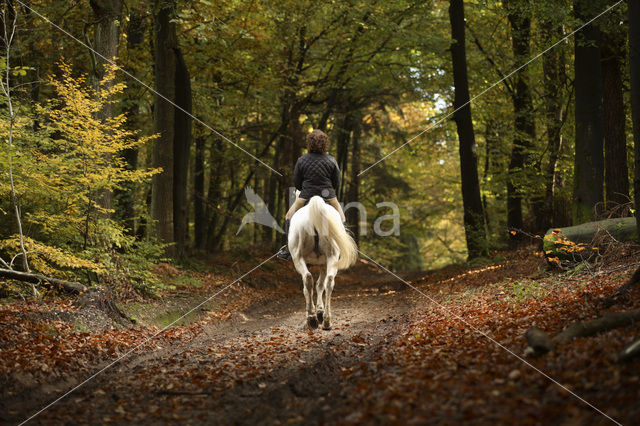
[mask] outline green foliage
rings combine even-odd
[[[205,230],[194,228],[193,194],[188,205],[190,238],[198,231],[214,240],[207,250],[244,248],[251,257],[258,246],[269,247],[276,239],[257,225],[248,225],[237,238],[234,233],[248,208],[241,193],[248,184],[266,201],[272,214],[282,225],[293,160],[304,151],[303,132],[323,124],[332,141],[331,154],[347,151],[344,165],[345,195],[356,179],[352,163],[354,134],[359,137],[361,171],[415,136],[421,136],[360,177],[358,200],[366,206],[369,228],[361,240],[363,251],[398,269],[418,267],[433,268],[466,260],[457,135],[450,114],[453,98],[448,1],[411,2],[406,0],[331,2],[293,0],[289,2],[176,0],[178,43],[191,77],[194,115],[285,175],[281,179],[203,126],[194,123],[193,137],[203,141]],[[34,31],[19,32],[14,49],[22,64],[10,72],[17,82],[26,84],[36,73],[57,77],[18,96],[15,148],[0,152],[0,191],[7,195],[6,160],[10,153],[16,164],[16,183],[30,245],[42,244],[101,267],[127,269],[138,283],[147,282],[146,262],[159,256],[152,241],[134,239],[125,231],[118,205],[103,204],[104,193],[122,191],[132,198],[137,217],[131,231],[143,236],[152,226],[146,207],[150,191],[151,141],[139,136],[153,134],[153,94],[132,80],[96,95],[81,75],[91,72],[86,49],[57,32],[47,23],[30,14],[18,24]],[[492,0],[465,1],[467,59],[482,200],[490,250],[506,247],[506,184],[510,180],[523,200],[524,227],[530,230],[536,220],[534,204],[546,196],[550,182],[547,170],[551,161],[548,136],[552,121],[546,113],[545,76],[542,57],[527,65],[536,133],[524,155],[532,160],[522,168],[508,169],[515,133],[512,93],[516,75],[492,86],[524,62],[512,55],[512,37],[504,2]],[[551,186],[555,226],[566,226],[571,217],[574,138],[573,37],[554,47],[561,81],[554,98],[562,104],[557,175]],[[153,87],[153,9],[149,1],[131,0],[122,14],[118,64],[141,80]],[[531,56],[542,51],[577,27],[569,1],[510,1],[510,8],[532,17]],[[62,2],[35,0],[29,4],[74,35],[94,36],[92,27],[84,24],[93,11],[87,1],[70,7]],[[394,201],[401,210],[401,236],[377,237],[371,226],[383,212],[376,205],[384,201]],[[14,256],[16,225],[7,199],[0,204],[4,256]],[[606,33],[626,34],[625,4],[598,21]],[[38,268],[49,267],[74,274],[74,266],[58,264],[55,259],[34,254]],[[346,149],[337,145],[347,115],[357,118],[358,129],[347,129]],[[108,102],[121,114],[106,122],[96,119],[96,114]],[[137,170],[129,170],[120,154],[129,148],[137,149]],[[547,32],[544,24],[560,25],[561,34]],[[7,123],[7,110],[0,107],[0,122]],[[62,57],[72,66],[54,67]],[[141,265],[138,273],[122,264]],[[341,201],[354,201],[346,194]]]
[[[50,77],[49,82],[56,95],[32,111],[23,104],[19,106],[14,131],[14,149],[11,153],[14,166],[14,174],[27,236],[25,243],[33,269],[44,274],[69,276],[85,280],[88,272],[107,282],[129,280],[141,286],[152,284],[156,279],[149,271],[152,261],[160,257],[160,247],[151,241],[138,241],[126,233],[122,224],[112,218],[113,210],[109,203],[110,194],[125,184],[146,182],[156,170],[145,169],[133,170],[126,168],[121,154],[124,150],[144,146],[151,138],[141,138],[125,128],[126,118],[122,114],[106,120],[100,119],[98,114],[105,105],[113,102],[124,89],[124,84],[105,85],[115,79],[115,68],[109,69],[103,82],[104,89],[97,93],[89,87],[84,77],[74,77],[70,66],[61,64],[58,77]],[[0,241],[0,252],[11,258],[18,247],[18,239],[10,230],[15,228],[9,218],[5,217],[5,233]],[[4,119],[0,125],[0,136],[4,137],[9,129]],[[0,159],[5,165],[9,154],[5,149]],[[7,179],[3,176],[0,185],[6,185]],[[2,210],[10,210],[5,204]]]

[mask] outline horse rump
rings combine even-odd
[[[324,200],[318,196],[313,196],[308,203],[310,224],[316,229],[320,237],[327,237],[333,240],[337,244],[340,254],[339,260],[337,266],[338,270],[346,269],[353,265],[357,261],[358,255],[358,249],[356,244],[352,237],[348,234],[341,222],[340,217],[337,211],[331,207],[325,204]]]

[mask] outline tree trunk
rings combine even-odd
[[[603,182],[604,176],[602,82],[600,50],[598,44],[600,37],[600,31],[598,25],[588,25],[576,34],[575,47],[575,115],[576,129],[575,144],[573,221],[574,225],[589,221],[594,218],[594,209],[603,202]],[[598,11],[596,6],[599,2],[591,0],[574,0],[574,12],[580,21],[585,22],[594,17]]]
[[[196,249],[203,250],[206,242],[206,225],[204,189],[204,181],[205,177],[204,170],[204,158],[205,140],[204,136],[198,136],[195,141],[195,158],[193,178],[194,180],[194,234],[195,241],[194,242]]]
[[[136,235],[135,224],[135,218],[134,195],[136,187],[136,183],[130,182],[123,183],[123,188],[114,191],[114,197],[117,205],[116,209],[116,213],[125,225],[125,231],[130,235]],[[127,51],[132,52],[136,51],[144,41],[145,31],[145,21],[143,12],[139,10],[132,10],[127,28],[126,47]],[[138,114],[140,85],[134,81],[129,81],[124,93],[126,105],[128,105],[125,111],[127,118],[126,126],[130,131],[137,131],[140,125],[136,121]],[[122,156],[128,170],[136,170],[138,163],[138,148],[130,148],[123,151]],[[134,73],[133,69],[129,68],[128,71]]]
[[[359,174],[361,167],[360,136],[361,128],[361,122],[360,119],[353,121],[352,151],[351,162],[351,176],[347,200],[350,203],[354,202],[355,203],[359,202],[359,197],[360,179]],[[346,213],[347,222],[351,231],[352,231],[355,242],[358,244],[360,235],[360,211],[355,208],[351,208]]]
[[[515,132],[509,166],[509,176],[507,182],[507,224],[510,229],[523,229],[522,197],[519,180],[526,179],[525,168],[535,167],[539,168],[539,164],[534,166],[529,152],[536,137],[532,97],[529,82],[528,69],[524,68],[515,75],[516,82],[512,96],[515,118],[514,128]],[[531,29],[530,6],[516,0],[504,1],[512,34],[512,50],[516,64],[526,63],[530,55],[530,39]],[[536,196],[533,201],[534,213],[536,217],[536,229],[543,225],[538,221],[543,217],[541,200]],[[513,246],[522,238],[522,233],[509,234]]]
[[[279,177],[275,173],[271,173],[269,177],[268,193],[267,195],[268,199],[264,200],[267,206],[267,209],[274,214],[276,213],[278,195]],[[272,162],[272,167],[276,170],[280,170],[281,156],[284,145],[284,135],[280,134],[277,138],[274,154]],[[264,227],[264,232],[263,236],[264,240],[271,243],[276,242],[274,239],[274,229],[268,227]],[[276,216],[276,220],[281,219]]]
[[[297,160],[300,155],[302,147],[304,143],[304,134],[300,122],[300,108],[298,104],[293,104],[289,111],[288,125],[282,153],[282,161],[279,169],[283,176],[279,177],[279,185],[278,200],[275,212],[275,217],[279,220],[283,219],[290,205],[289,194],[289,188],[293,186],[293,171]],[[276,240],[278,248],[282,245],[287,243],[285,234],[279,235],[276,231]]]
[[[338,200],[344,200],[345,182],[345,177],[347,172],[349,148],[349,144],[351,137],[352,126],[353,118],[351,113],[346,112],[336,129],[337,135],[336,139],[337,153],[337,157],[336,159],[341,172],[341,178],[340,187],[335,189]],[[347,108],[348,111],[351,108]]]
[[[191,116],[176,107],[175,112],[175,122],[173,148],[174,154],[173,208],[174,214],[174,232],[175,250],[178,257],[184,256],[187,243],[188,203],[187,195],[189,162],[189,157],[191,141],[192,121]],[[190,114],[192,110],[192,97],[189,73],[180,49],[176,46],[175,53],[176,57],[175,88],[175,103]]]
[[[557,165],[562,147],[563,140],[561,131],[563,124],[563,99],[561,95],[562,82],[561,77],[565,63],[564,46],[558,46],[545,54],[542,59],[543,65],[545,124],[547,131],[547,149],[549,157],[544,176],[545,183],[544,210],[541,223],[543,229],[551,227],[554,222],[554,200],[557,187]],[[541,30],[544,35],[544,44],[548,45],[562,37],[562,25],[558,22],[554,22],[552,17],[545,17],[541,22]]]
[[[90,52],[92,59],[92,78],[96,91],[108,90],[116,81],[107,82],[105,86],[100,85],[105,75],[105,67],[108,63],[107,60],[114,61],[118,53],[118,46],[123,3],[123,0],[89,0],[91,5],[96,23],[94,27],[94,48],[97,54]],[[105,102],[97,115],[98,119],[105,121],[114,116],[114,104],[111,102]],[[112,206],[112,195],[111,191],[105,191],[102,197],[101,205],[109,210]]]
[[[175,114],[173,105],[166,100],[174,101],[175,95],[176,56],[177,40],[175,24],[171,22],[175,14],[175,2],[171,0],[155,0],[155,43],[154,50],[155,90],[164,96],[155,95],[154,106],[154,133],[160,134],[153,147],[153,166],[162,168],[162,172],[152,176],[152,218],[155,222],[157,238],[164,243],[173,243],[174,239],[173,184],[174,176],[174,128]],[[172,254],[174,249],[168,248],[168,254]]]
[[[468,252],[470,259],[481,256],[486,253],[486,237],[484,225],[484,217],[480,194],[474,132],[469,101],[469,95],[465,41],[464,8],[463,0],[450,0],[449,14],[452,31],[452,42],[451,46],[453,73],[455,91],[454,106],[455,112],[454,117],[459,137],[459,145],[465,232]]]
[[[622,78],[623,64],[621,60],[625,52],[625,36],[612,31],[604,33],[601,46],[602,54],[604,129],[605,173],[606,209],[612,209],[621,204],[629,203],[629,182],[627,162],[626,131],[626,119],[624,103],[624,92]]]
[[[206,248],[208,252],[214,252],[218,243],[216,230],[219,219],[219,205],[221,202],[221,189],[223,166],[223,153],[222,140],[212,141],[210,152],[210,161],[209,186],[206,204],[205,215],[207,224],[206,241]]]
[[[634,205],[636,212],[640,212],[640,4],[636,1],[631,0],[628,5],[629,23],[629,56],[630,70],[631,92],[631,102],[633,127],[634,143]],[[638,228],[640,230],[640,214],[635,214]]]
[[[502,172],[502,168],[499,163],[498,159],[500,155],[499,148],[501,145],[501,139],[499,131],[497,129],[498,123],[494,118],[489,118],[485,123],[484,135],[485,141],[485,152],[484,165],[481,183],[483,185],[488,185],[490,181],[494,180],[497,174]],[[486,192],[482,194],[482,202],[484,214],[484,219],[487,232],[490,236],[493,228],[489,214],[487,195]]]

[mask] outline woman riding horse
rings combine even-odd
[[[320,196],[339,212],[342,222],[346,221],[345,216],[336,196],[336,190],[339,186],[341,174],[336,159],[327,153],[329,146],[328,136],[320,130],[316,129],[307,135],[306,144],[309,152],[298,159],[294,169],[294,185],[300,192],[286,214],[285,223],[285,232],[288,237],[291,217],[306,204],[309,199],[314,196]],[[287,244],[276,254],[280,259],[291,260],[291,255]]]

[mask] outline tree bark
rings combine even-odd
[[[589,221],[594,218],[594,209],[603,202],[604,159],[603,154],[603,121],[601,55],[598,46],[600,38],[600,31],[598,25],[588,25],[576,34],[575,47],[575,116],[576,134],[575,139],[573,224],[575,225]],[[594,17],[598,10],[597,6],[599,2],[592,0],[574,0],[574,11],[576,16],[581,22],[585,22]]]
[[[515,75],[516,80],[512,96],[515,118],[514,126],[515,134],[512,147],[507,184],[507,224],[510,229],[523,229],[522,197],[519,180],[526,179],[525,167],[535,167],[539,168],[539,164],[534,165],[530,153],[531,148],[536,137],[532,97],[529,82],[528,69],[524,68]],[[509,0],[504,2],[511,29],[512,47],[514,58],[517,64],[525,63],[530,57],[530,44],[531,28],[530,5],[516,0]],[[543,225],[537,221],[543,217],[541,210],[542,205],[540,199],[533,199],[533,205],[537,223],[535,228],[539,228]],[[510,234],[510,239],[512,246],[517,244],[522,238],[522,233]]]
[[[125,231],[130,235],[136,235],[136,231],[134,197],[136,187],[135,183],[128,182],[124,184],[122,189],[113,191],[116,204],[116,213],[125,225]],[[127,44],[126,49],[130,52],[134,52],[138,50],[144,41],[146,27],[144,24],[144,12],[137,9],[130,11],[126,35]],[[140,85],[134,81],[129,81],[124,93],[126,105],[128,105],[125,111],[127,118],[127,128],[132,131],[137,131],[139,128],[139,123],[135,121],[138,115]],[[138,148],[130,148],[123,151],[122,156],[128,170],[136,170],[138,165]],[[135,71],[129,67],[128,71],[132,73]]]
[[[557,185],[557,165],[563,145],[563,140],[561,131],[564,122],[563,117],[563,99],[561,95],[563,70],[565,63],[564,46],[558,46],[542,56],[543,68],[545,123],[547,134],[547,149],[549,157],[545,172],[545,185],[544,208],[541,224],[544,229],[553,226],[555,214],[554,202]],[[540,19],[541,30],[544,36],[544,44],[549,45],[563,36],[562,23],[554,21],[554,17],[545,17]]]
[[[189,155],[191,142],[192,120],[190,114],[192,110],[192,96],[189,72],[180,49],[176,46],[175,53],[176,57],[175,86],[175,101],[177,105],[189,113],[189,114],[175,107],[175,120],[173,150],[174,169],[173,192],[173,208],[174,216],[173,221],[175,248],[176,256],[180,257],[184,256],[187,244],[188,202],[187,192],[188,184]]]
[[[636,212],[640,212],[640,4],[636,1],[631,0],[628,5],[629,23],[629,56],[630,70],[631,92],[631,102],[634,142],[634,205]],[[636,214],[637,227],[640,229],[640,214]]]
[[[347,200],[350,203],[355,202],[359,202],[360,179],[359,174],[361,167],[360,136],[361,128],[361,121],[359,119],[354,121],[353,126],[352,146],[351,169],[351,180],[350,178]],[[360,232],[360,212],[358,209],[352,208],[346,212],[346,216],[349,227],[353,234],[356,244],[359,244]]]
[[[336,159],[341,171],[341,178],[340,187],[335,189],[338,200],[344,200],[345,184],[345,178],[348,167],[349,145],[351,137],[353,118],[351,112],[346,112],[343,116],[341,121],[335,130],[337,134],[336,140],[337,152],[337,157]],[[347,110],[351,109],[348,106]]]
[[[195,158],[193,178],[194,182],[194,242],[196,249],[200,250],[204,249],[204,245],[206,242],[206,225],[204,189],[204,158],[205,140],[204,136],[198,136],[195,141]]]
[[[94,48],[97,54],[90,52],[92,59],[92,78],[96,91],[107,90],[116,82],[114,81],[103,83],[102,81],[105,75],[105,67],[108,63],[107,60],[112,61],[116,59],[118,52],[120,25],[122,14],[123,0],[89,0],[91,5],[96,23],[94,27]],[[97,114],[98,119],[103,120],[107,120],[114,116],[114,105],[111,101],[103,104],[102,108]],[[101,205],[105,208],[110,209],[113,201],[111,191],[105,191],[102,197]]]
[[[216,229],[219,221],[219,205],[221,202],[221,189],[223,166],[223,152],[222,141],[213,141],[211,145],[210,153],[210,160],[209,187],[207,196],[205,214],[207,223],[206,242],[206,248],[208,252],[213,252],[218,244],[217,233]]]
[[[484,225],[484,217],[480,194],[479,181],[478,176],[475,138],[471,114],[467,70],[465,39],[464,10],[463,0],[450,0],[449,13],[452,32],[452,41],[451,48],[454,84],[455,88],[454,107],[456,111],[454,115],[459,139],[459,146],[465,231],[468,254],[470,259],[484,255],[486,251],[486,237]]]
[[[175,24],[171,22],[175,13],[175,0],[156,0],[154,5],[155,39],[154,53],[155,90],[164,96],[156,94],[154,102],[154,133],[160,134],[153,147],[153,166],[162,168],[162,172],[152,176],[152,218],[155,222],[157,239],[164,243],[174,243],[173,187],[174,173],[174,131],[175,114],[173,105],[166,100],[174,101],[175,95],[176,56],[177,40]],[[173,249],[168,247],[167,253],[172,255]]]
[[[627,162],[626,129],[626,117],[624,103],[624,92],[622,78],[623,64],[621,60],[625,52],[625,39],[624,34],[617,34],[615,29],[604,33],[601,47],[602,57],[604,128],[605,174],[606,209],[610,210],[621,204],[629,203],[629,180]]]

